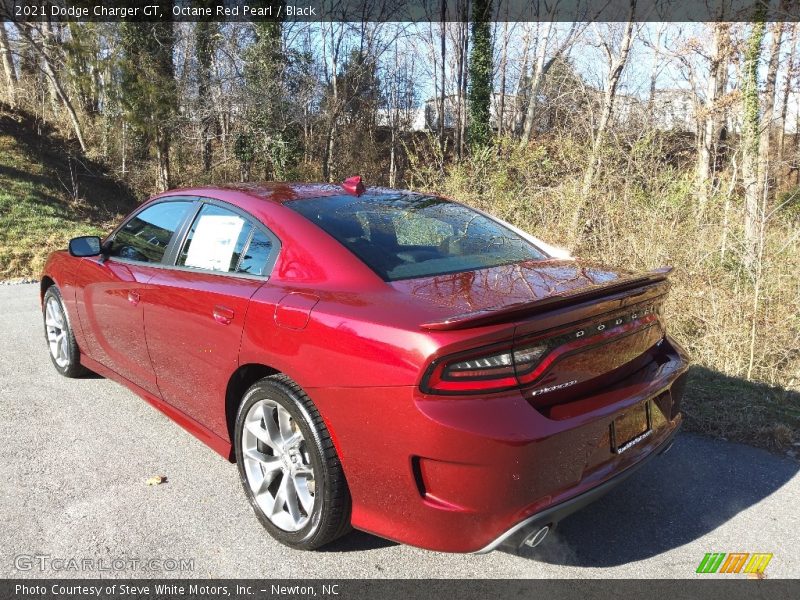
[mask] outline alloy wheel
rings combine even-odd
[[[52,296],[48,298],[45,309],[45,322],[50,352],[54,360],[59,367],[64,368],[70,363],[67,334],[68,336],[66,318],[61,305],[56,298]]]
[[[274,525],[288,532],[300,531],[310,521],[315,501],[316,487],[314,473],[305,439],[296,421],[288,411],[276,401],[265,399],[254,403],[246,415],[241,440],[245,475],[257,504]]]

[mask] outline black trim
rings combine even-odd
[[[201,210],[203,205],[202,201],[198,198],[196,198],[193,210],[188,211],[187,215],[173,236],[173,241],[168,248],[168,252],[164,256],[161,261],[164,266],[176,266],[176,261],[185,242],[186,237],[194,221]]]

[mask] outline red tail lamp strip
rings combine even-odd
[[[498,392],[531,384],[541,377],[557,360],[582,348],[602,344],[613,338],[625,335],[650,326],[658,320],[657,314],[650,313],[627,323],[586,336],[576,337],[570,341],[558,345],[559,341],[577,335],[581,330],[547,339],[535,338],[524,339],[512,346],[487,348],[468,355],[447,358],[436,363],[423,381],[422,390],[427,393],[457,394],[462,393]],[[541,359],[526,372],[517,371],[515,375],[508,374],[505,368],[501,376],[486,375],[467,379],[471,372],[461,372],[454,381],[452,372],[446,379],[443,375],[450,364],[482,356],[493,355],[506,351],[512,353],[523,349],[529,345],[556,344]]]

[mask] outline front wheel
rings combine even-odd
[[[274,538],[290,547],[309,550],[320,547],[340,537],[349,530],[350,497],[343,471],[328,431],[314,404],[297,384],[283,374],[261,379],[246,392],[237,415],[234,444],[239,474],[246,494],[261,523]]]
[[[80,352],[72,331],[61,294],[56,286],[52,285],[46,291],[43,298],[43,315],[45,335],[49,348],[51,361],[59,373],[67,377],[74,378],[85,374],[86,370],[80,363]]]

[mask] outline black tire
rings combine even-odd
[[[312,550],[328,544],[350,531],[350,519],[351,499],[344,473],[329,433],[316,407],[311,400],[295,382],[285,375],[280,374],[262,379],[249,388],[243,398],[237,414],[234,439],[236,460],[241,482],[252,507],[263,526],[276,540],[289,547],[305,550]],[[307,525],[296,531],[288,531],[277,526],[264,512],[256,500],[246,474],[242,440],[246,417],[253,405],[262,400],[270,400],[282,406],[291,416],[305,439],[305,449],[314,472],[315,488],[314,503]]]
[[[48,343],[48,353],[55,368],[61,375],[71,378],[77,378],[85,375],[88,371],[80,362],[80,351],[74,335],[66,308],[62,297],[59,290],[56,285],[51,285],[44,294],[42,308],[45,339]],[[65,337],[66,351],[66,363],[59,364],[50,348],[50,344],[48,336],[48,326],[46,322],[48,302],[56,302],[60,308],[63,316],[63,332]]]

